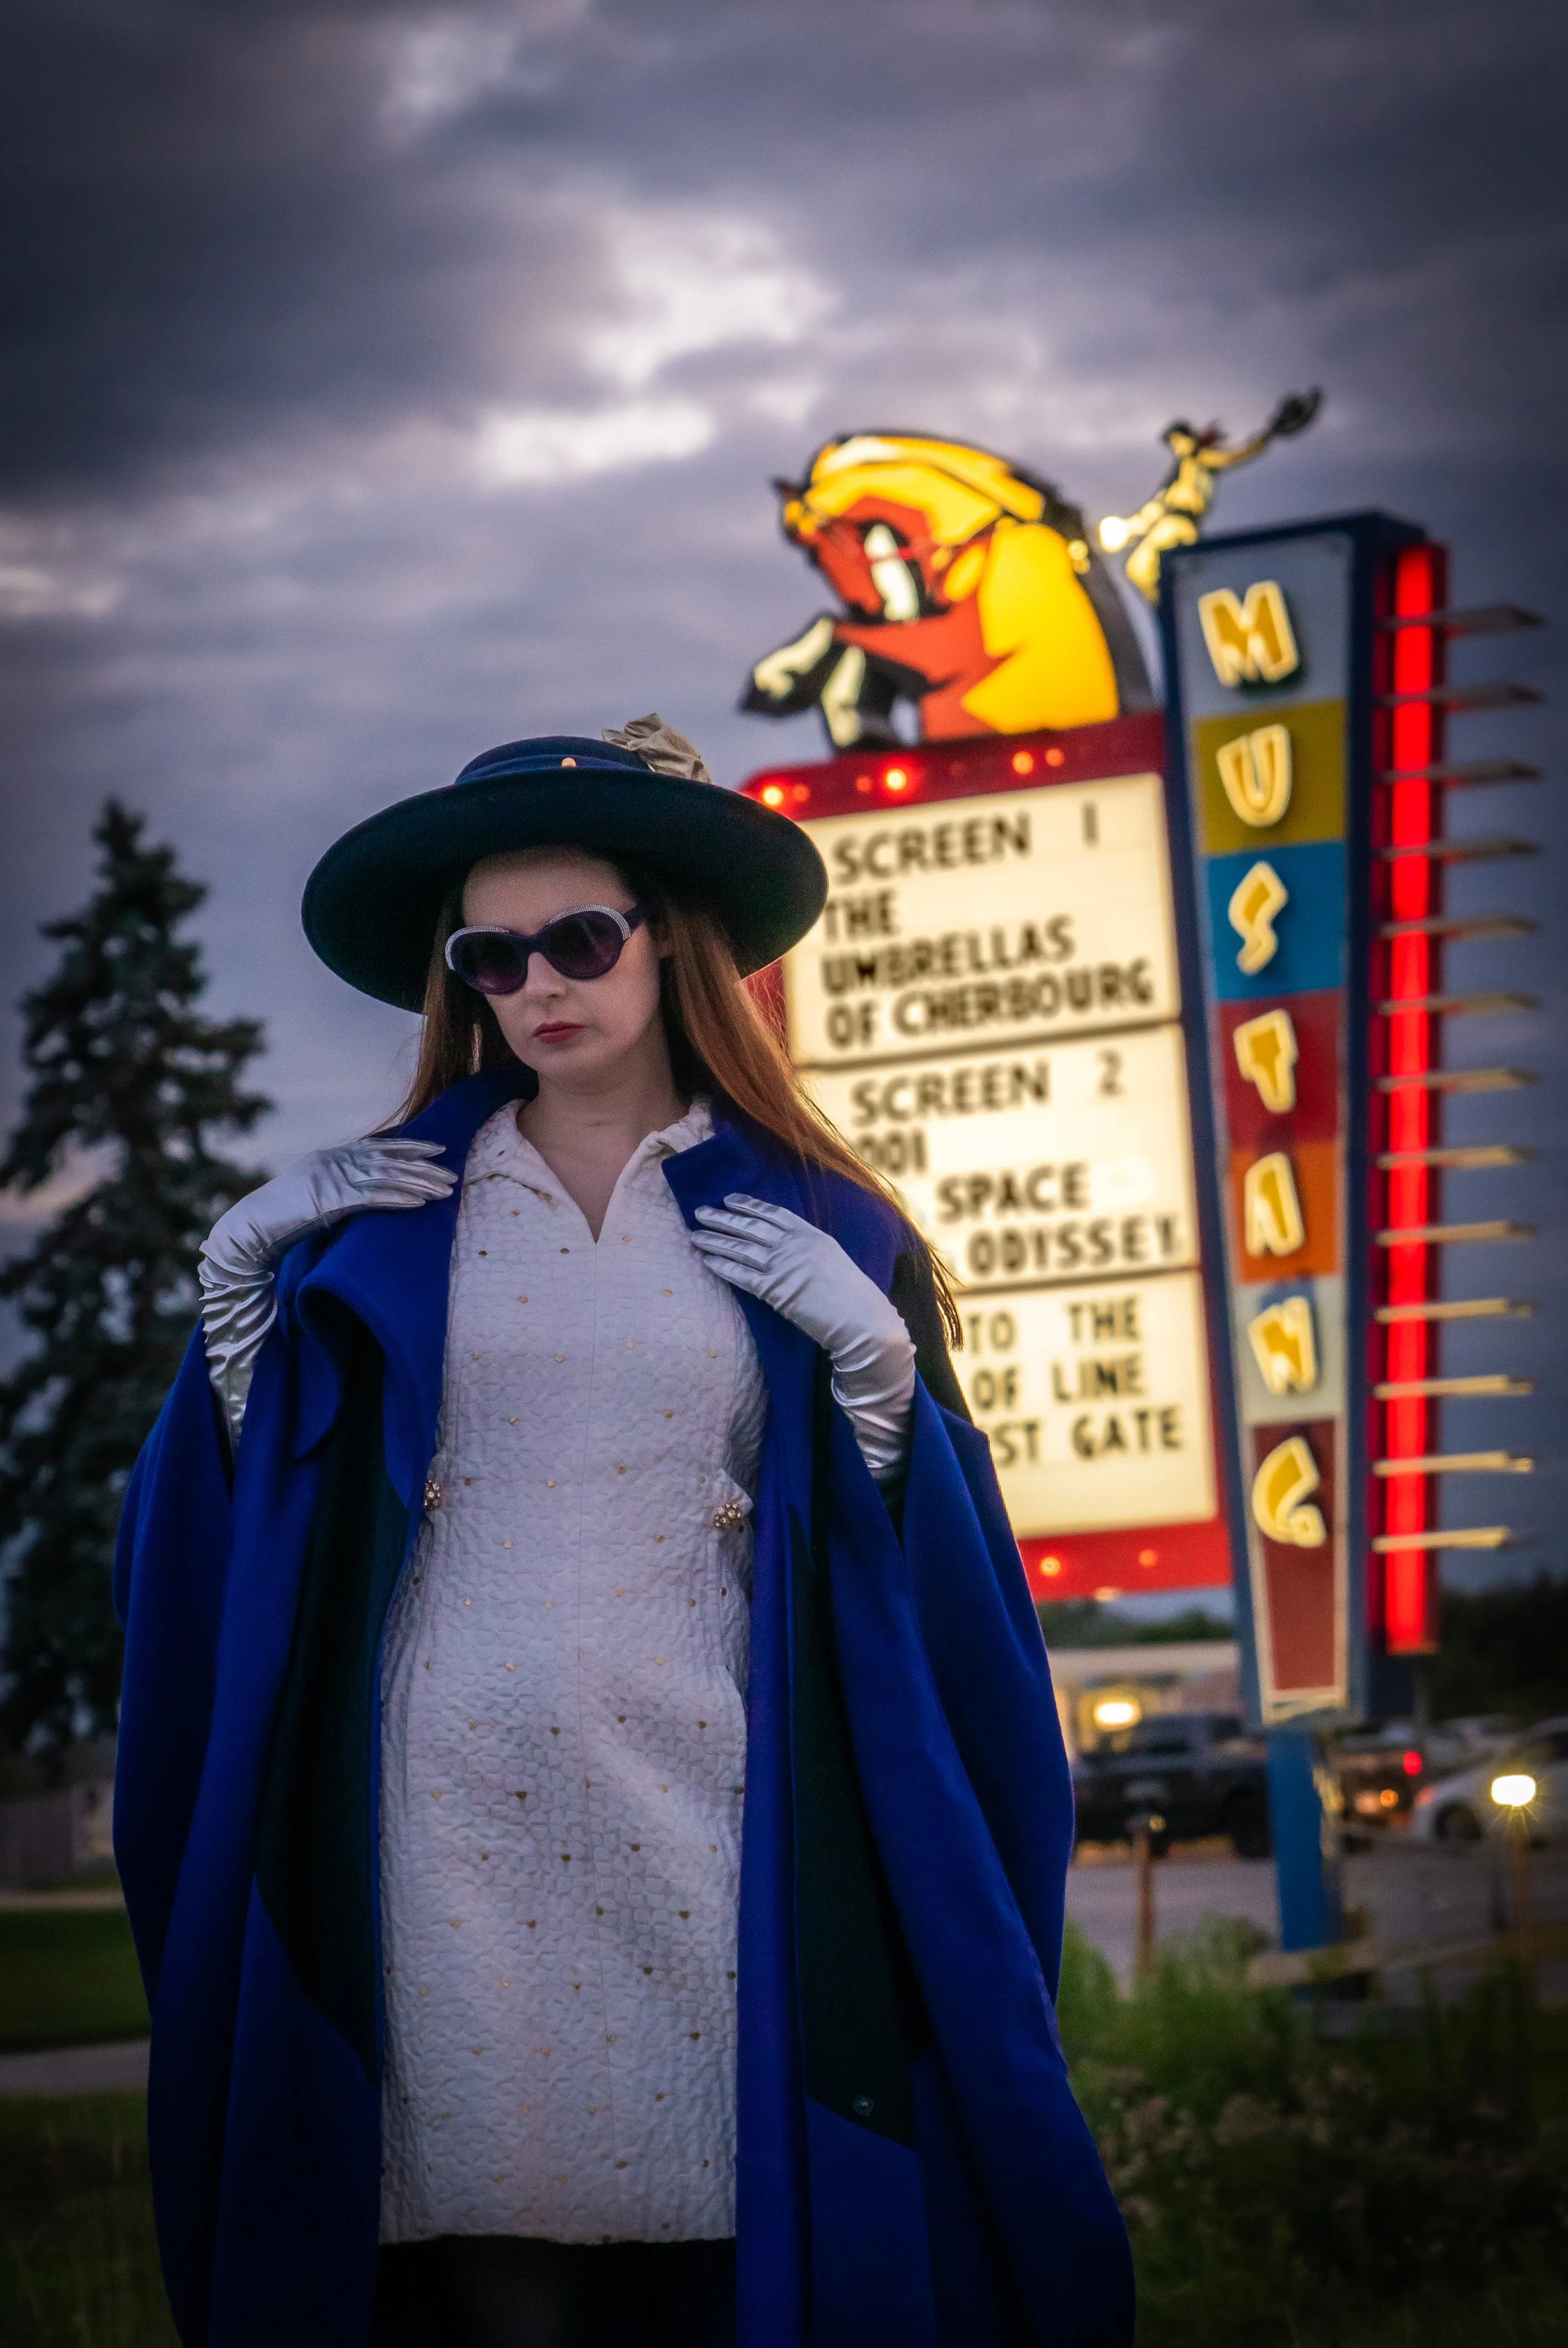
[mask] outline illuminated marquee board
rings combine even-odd
[[[782,982],[792,1052],[815,1097],[860,1153],[890,1179],[957,1277],[967,1339],[956,1365],[977,1422],[986,1430],[1037,1596],[1227,1581],[1231,1565],[1216,1476],[1181,983],[1158,717],[1140,716],[1060,733],[882,750],[756,776],[745,788],[802,821],[823,853],[832,887],[821,922],[785,960]]]
[[[1227,1301],[1229,1358],[1216,1365],[1230,1510],[1248,1546],[1241,1590],[1265,1725],[1365,1710],[1378,1654],[1422,1652],[1435,1644],[1435,1551],[1501,1546],[1506,1528],[1440,1529],[1432,1478],[1450,1470],[1527,1468],[1506,1452],[1447,1456],[1434,1450],[1435,1411],[1442,1394],[1522,1391],[1504,1375],[1450,1380],[1436,1375],[1435,1336],[1446,1318],[1524,1310],[1503,1300],[1449,1304],[1440,1293],[1439,1251],[1466,1239],[1510,1236],[1517,1226],[1439,1222],[1436,1189],[1443,1167],[1503,1165],[1518,1151],[1442,1148],[1438,1117],[1446,1089],[1494,1090],[1523,1079],[1512,1070],[1444,1072],[1436,1040],[1445,1016],[1524,1000],[1445,994],[1440,963],[1447,942],[1528,927],[1499,917],[1466,923],[1443,915],[1444,789],[1530,773],[1512,762],[1456,767],[1443,756],[1448,713],[1534,696],[1507,686],[1451,693],[1442,669],[1448,637],[1528,623],[1528,614],[1447,611],[1445,556],[1409,526],[1369,514],[1206,541],[1167,558],[1163,609],[1175,817],[1197,898],[1198,963],[1210,1109],[1199,1099],[1200,1149],[1219,1176],[1200,1200]]]

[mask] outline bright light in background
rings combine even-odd
[[[1142,1718],[1142,1707],[1136,1700],[1129,1697],[1106,1697],[1093,1706],[1091,1717],[1097,1727],[1109,1730],[1131,1726]]]
[[[1492,1780],[1490,1789],[1491,1800],[1501,1807],[1517,1809],[1527,1806],[1535,1799],[1537,1789],[1536,1780],[1526,1772],[1502,1774]]]

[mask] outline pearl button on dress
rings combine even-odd
[[[398,2243],[453,2233],[517,2234],[574,2242],[723,2238],[733,2231],[735,1954],[749,1612],[751,1511],[766,1403],[755,1354],[737,1299],[692,1248],[661,1165],[712,1130],[703,1104],[645,1140],[619,1178],[599,1241],[506,1107],[482,1128],[470,1151],[454,1250],[441,1427],[422,1530],[389,1623],[383,1661],[382,1893],[385,2030],[382,2240]]]

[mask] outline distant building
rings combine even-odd
[[[58,1781],[50,1785],[38,1764],[22,1756],[7,1756],[0,1767],[0,1888],[12,1889],[53,1884],[76,1875],[106,1873],[113,1868],[112,1828],[115,1739],[107,1737],[77,1743],[65,1755]]]
[[[1101,1736],[1150,1715],[1168,1713],[1241,1710],[1239,1647],[1233,1640],[1059,1648],[1049,1653],[1059,1713],[1070,1757],[1094,1745]]]

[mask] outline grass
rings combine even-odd
[[[0,1910],[0,2051],[20,2051],[145,2036],[149,2024],[125,1910],[118,1909]]]
[[[135,2094],[62,2098],[0,2097],[0,2341],[35,2348],[179,2348],[159,2273],[145,2150],[145,2098]]]
[[[1568,2013],[1532,2011],[1509,1973],[1487,1978],[1457,2007],[1429,2006],[1396,2031],[1374,2012],[1350,2039],[1319,2040],[1309,2010],[1284,1993],[1247,1992],[1243,1972],[1255,1938],[1246,1926],[1216,1923],[1122,2000],[1102,1959],[1074,1933],[1064,1969],[1061,2023],[1075,2084],[1131,2229],[1141,2284],[1140,2348],[1545,2348],[1568,2338]]]
[[[1369,2023],[1350,2039],[1319,2040],[1309,2012],[1285,1993],[1249,1993],[1242,1977],[1252,1941],[1245,1927],[1215,1925],[1123,2000],[1100,1956],[1070,1932],[1060,2012],[1074,2082],[1129,2220],[1140,2274],[1140,2348],[1557,2348],[1568,2336],[1568,2012],[1532,2013],[1508,1974],[1491,1977],[1457,2008],[1430,2007],[1397,2033]],[[0,2341],[43,2348],[177,2348],[159,2280],[144,2147],[145,2099],[125,2096],[0,2100]]]

